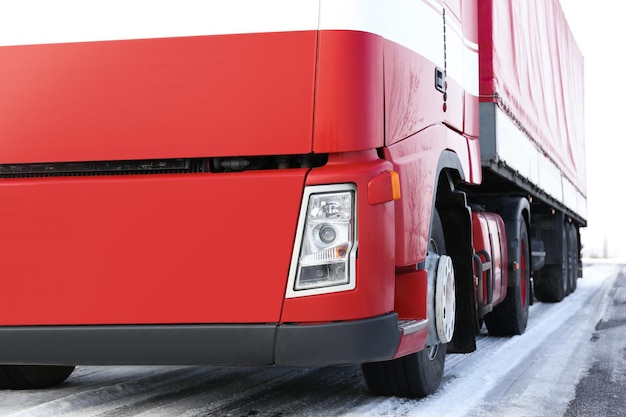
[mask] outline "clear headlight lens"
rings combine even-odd
[[[302,239],[297,260],[297,266],[293,288],[296,291],[349,284],[354,273],[352,252],[355,248],[355,218],[356,194],[353,186],[347,186],[352,189],[345,190],[346,185],[342,191],[313,193],[308,193],[308,200],[305,213],[304,225],[302,229]],[[339,186],[323,186],[321,187],[311,187],[321,189],[335,188]]]

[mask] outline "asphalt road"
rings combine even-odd
[[[626,267],[622,267],[618,274],[612,287],[606,296],[611,300],[590,336],[590,341],[593,345],[593,353],[590,367],[587,375],[582,378],[576,387],[576,396],[567,409],[566,416],[626,416]]]

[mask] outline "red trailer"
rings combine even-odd
[[[425,0],[371,2],[324,0],[134,1],[25,0],[0,4],[0,228],[0,385],[7,388],[47,387],[64,381],[76,365],[162,364],[303,365],[361,363],[369,387],[374,393],[412,397],[432,394],[440,384],[446,352],[471,352],[483,321],[492,335],[520,334],[525,330],[533,285],[538,300],[559,301],[575,288],[580,266],[578,229],[586,224],[581,57],[557,1]]]

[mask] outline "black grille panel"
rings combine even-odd
[[[308,154],[304,155],[256,156],[227,157],[138,160],[78,162],[44,163],[0,164],[0,178],[72,177],[93,176],[167,174],[201,173],[206,172],[220,173],[262,170],[306,168],[320,167],[327,163],[328,155],[324,154]]]
[[[207,171],[207,160],[201,159],[165,159],[161,160],[108,161],[52,163],[17,164],[0,164],[0,178],[20,178],[43,177],[72,176],[131,175],[161,174],[172,173],[194,173]]]

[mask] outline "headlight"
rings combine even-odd
[[[297,239],[294,249],[287,296],[290,297],[346,290],[354,288],[354,266],[356,247],[355,225],[356,219],[356,190],[353,184],[307,187],[300,214]]]
[[[331,224],[323,223],[325,224],[318,225],[314,231],[314,234],[319,243],[323,245],[327,245],[331,244],[337,240],[338,234],[337,229]]]

